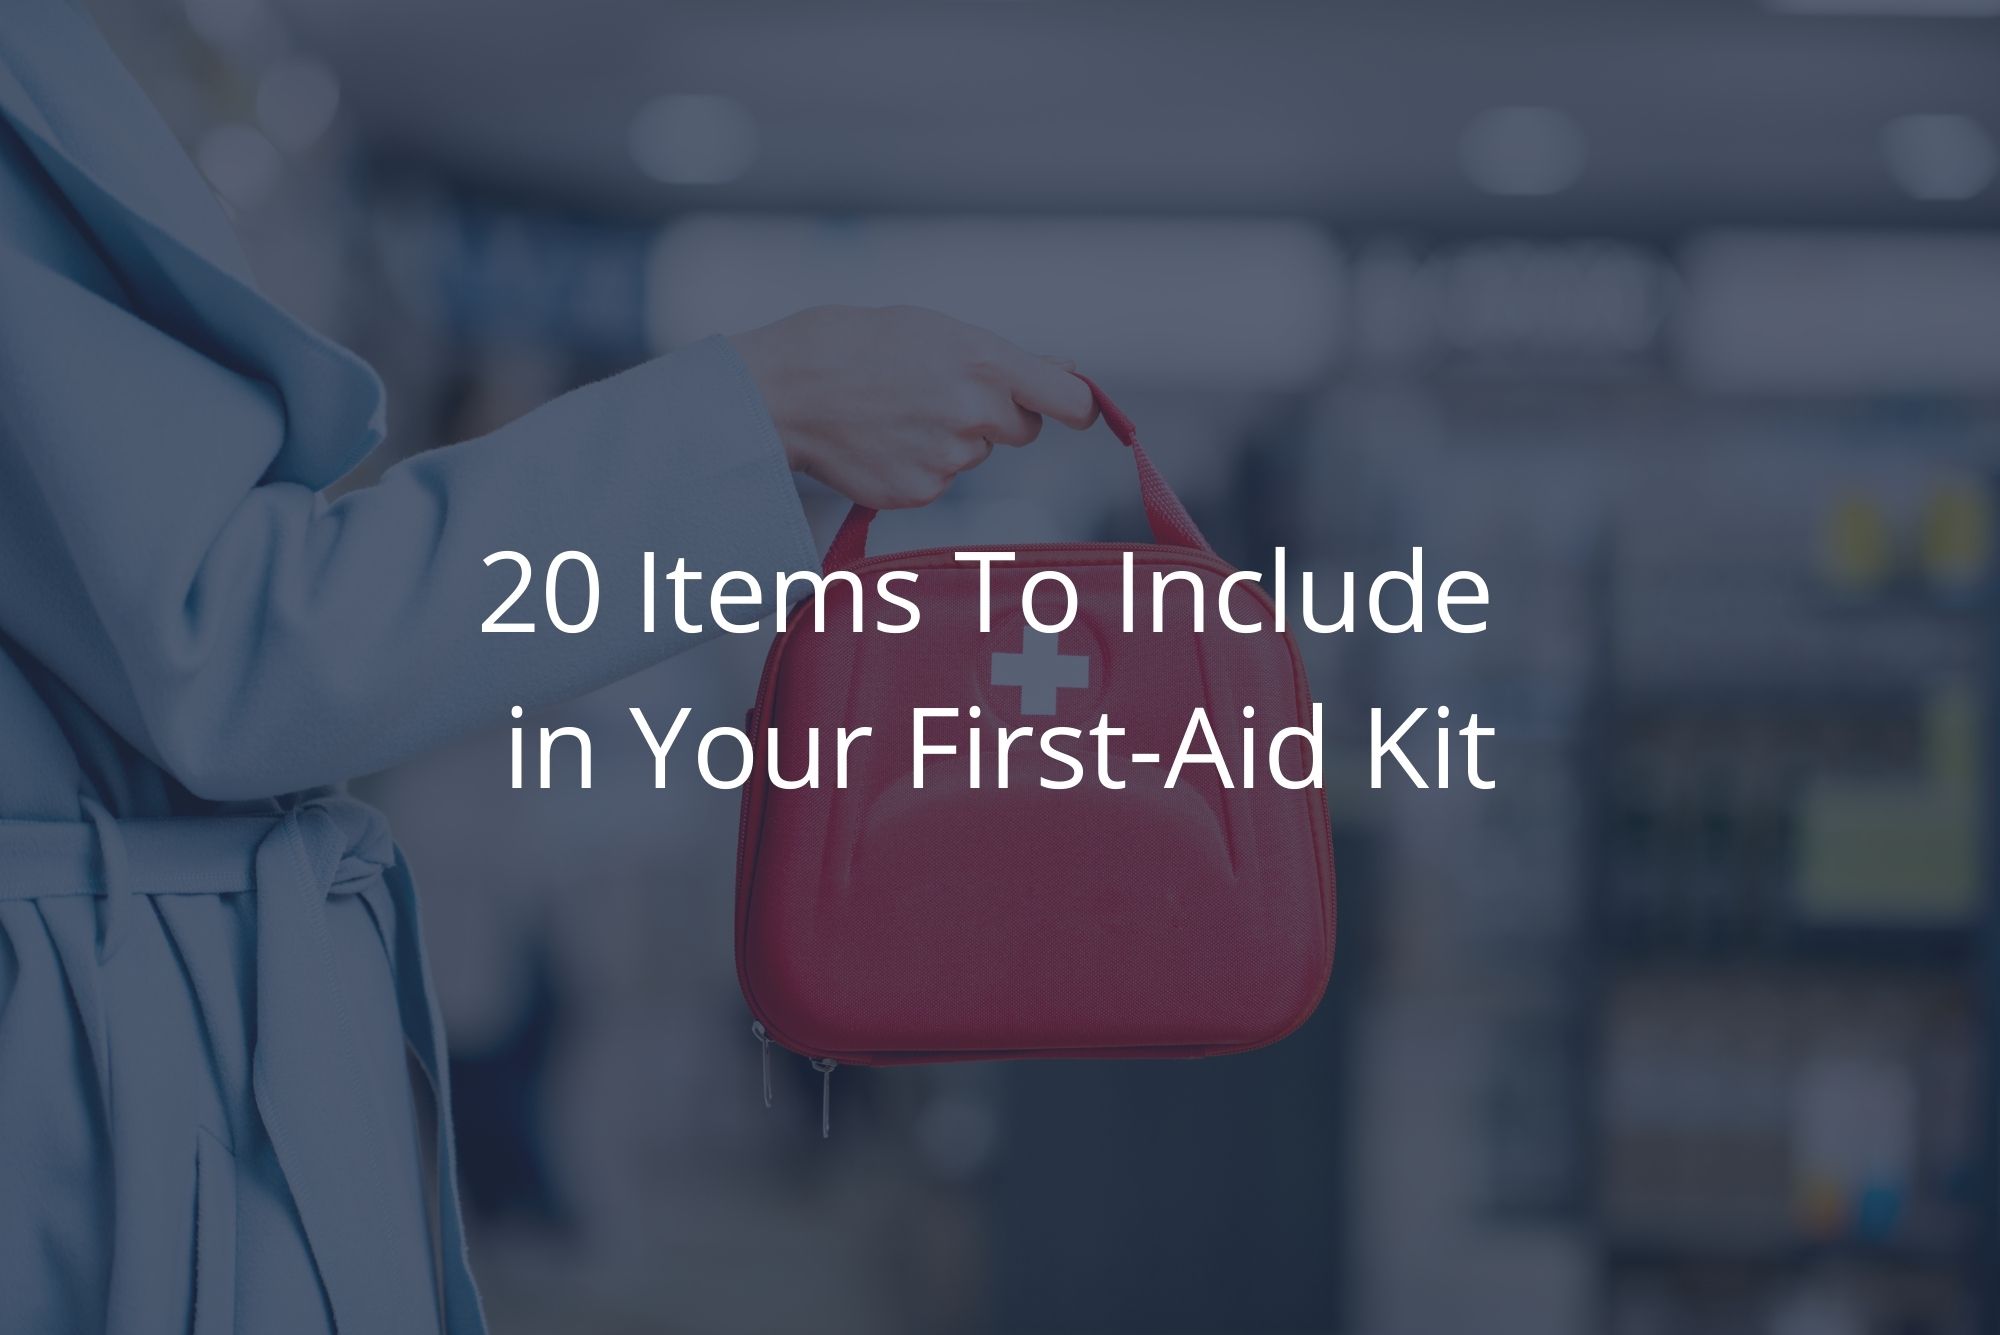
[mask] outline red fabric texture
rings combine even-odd
[[[994,570],[991,633],[978,631],[978,569],[944,549],[866,558],[867,512],[857,507],[828,556],[828,568],[854,569],[866,589],[879,569],[917,570],[921,625],[911,633],[852,632],[851,596],[842,584],[828,589],[825,631],[812,629],[813,604],[801,604],[769,653],[750,725],[761,752],[765,727],[777,729],[782,774],[804,773],[807,728],[821,729],[819,789],[778,789],[761,761],[744,789],[738,871],[737,960],[745,998],[774,1041],[804,1055],[861,1064],[996,1058],[1197,1056],[1250,1049],[1278,1039],[1307,1019],[1324,992],[1335,945],[1335,883],[1323,791],[1279,788],[1264,765],[1268,740],[1282,727],[1310,723],[1311,701],[1301,659],[1255,584],[1236,589],[1237,619],[1262,618],[1265,631],[1237,634],[1215,623],[1216,588],[1229,573],[1138,445],[1130,421],[1095,388],[1106,423],[1135,452],[1154,545],[1027,545]],[[1048,568],[1064,571],[1079,589],[1079,615],[1045,650],[1064,656],[1062,684],[1037,702],[1001,665],[1030,648],[1019,602],[1027,579]],[[1225,788],[1211,765],[1187,766],[1171,791],[1164,776],[1195,706],[1204,706],[1239,787]],[[1188,590],[1172,588],[1163,631],[1151,632],[1151,576],[1158,570],[1189,570],[1201,580],[1211,624],[1195,634]],[[959,708],[959,718],[926,722],[926,741],[957,744],[958,755],[927,759],[924,788],[912,785],[912,708]],[[1087,730],[1062,746],[1086,766],[1078,787],[1051,791],[1037,781],[1069,772],[1039,749],[1040,732],[1056,725]],[[1122,790],[1099,785],[1091,727],[1102,714],[1129,731],[1111,745]],[[1140,615],[1133,635],[1121,632],[1121,551],[1134,551]],[[834,728],[873,726],[851,753],[848,788],[833,787]],[[1255,709],[1257,784],[1241,787],[1240,730],[1245,706]],[[996,788],[997,727],[1036,726],[1009,754],[1009,787]],[[970,730],[981,731],[982,787],[967,783]],[[1303,744],[1290,743],[1287,772],[1302,772]],[[1040,616],[1055,617],[1055,593],[1043,588]],[[1127,756],[1150,751],[1158,764],[1128,763]]]

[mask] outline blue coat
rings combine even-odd
[[[331,504],[319,494],[379,442],[383,392],[371,369],[260,297],[217,203],[144,98],[69,0],[10,0],[0,30],[0,623],[0,1330],[29,1332],[416,1331],[482,1329],[459,1233],[439,1041],[409,877],[379,817],[336,786],[524,706],[592,690],[686,646],[670,624],[646,636],[636,615],[608,611],[588,634],[481,635],[479,623],[513,584],[513,566],[483,566],[488,551],[588,549],[602,571],[606,609],[636,609],[643,549],[656,548],[706,570],[811,568],[816,557],[781,449],[753,382],[725,343],[714,340],[576,392],[483,439],[416,457]],[[428,1067],[431,1089],[410,1086],[404,1044]],[[434,1218],[426,1206],[428,1164],[439,1169]]]

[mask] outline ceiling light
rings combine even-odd
[[[336,78],[324,64],[311,59],[290,59],[275,65],[259,80],[254,104],[259,124],[278,146],[295,153],[306,149],[330,128],[339,107],[340,91]]]
[[[182,0],[182,10],[189,27],[203,40],[220,51],[246,56],[271,47],[274,39],[274,23],[262,0]]]
[[[1538,196],[1556,194],[1577,181],[1584,168],[1588,152],[1580,125],[1567,113],[1547,107],[1520,106],[1492,108],[1479,113],[1467,126],[1460,143],[1461,163],[1473,183],[1489,193],[1508,196]]]
[[[268,137],[255,127],[239,123],[225,123],[211,128],[198,141],[195,156],[198,166],[221,197],[237,209],[251,209],[263,201],[275,184],[282,168],[281,155]]]
[[[1285,219],[1053,217],[794,216],[698,212],[681,215],[664,230],[651,255],[646,292],[652,346],[665,351],[719,330],[756,327],[798,308],[823,304],[916,305],[949,311],[1024,346],[1062,354],[1110,380],[1291,390],[1317,383],[1335,361],[1347,320],[1345,264],[1340,249],[1318,223]]]
[[[739,178],[750,166],[757,152],[756,124],[747,109],[734,99],[714,95],[680,94],[657,98],[640,109],[629,126],[628,143],[633,162],[650,178],[672,185],[720,184]]]
[[[1956,114],[1915,114],[1898,117],[1882,127],[1881,143],[1891,174],[1909,195],[1924,201],[1953,201],[1969,199],[1981,193],[1992,182],[2000,165],[2000,154],[1984,128],[1970,117]]]

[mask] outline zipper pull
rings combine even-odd
[[[768,1109],[773,1106],[770,1048],[771,1041],[761,1021],[753,1021],[751,1031],[761,1045],[762,1091],[764,1106]]]
[[[836,1060],[828,1058],[811,1059],[811,1067],[822,1075],[822,1139],[830,1139],[830,1094],[832,1073],[839,1064]]]

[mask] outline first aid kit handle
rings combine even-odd
[[[1092,392],[1099,414],[1118,440],[1131,450],[1137,469],[1141,497],[1154,538],[1161,545],[1185,547],[1212,554],[1213,550],[1174,491],[1150,460],[1138,440],[1135,424],[1092,380],[1079,376]],[[857,504],[851,509],[828,549],[823,568],[825,573],[854,566],[865,558],[869,528],[877,512],[872,508]]]

